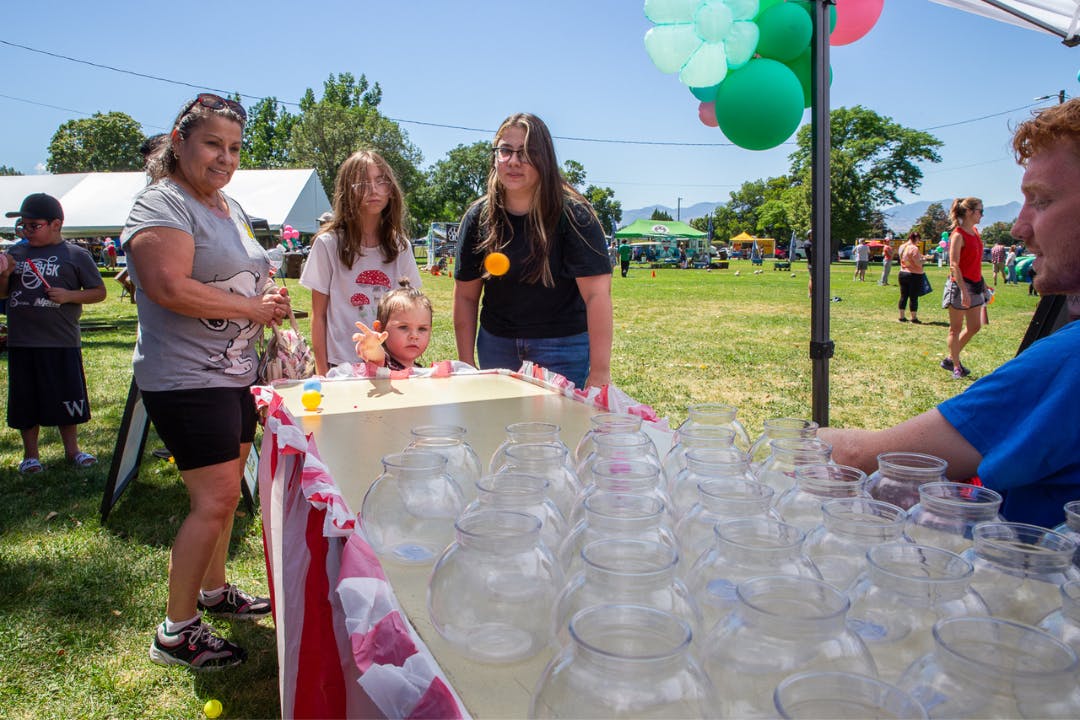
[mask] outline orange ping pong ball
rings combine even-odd
[[[492,252],[484,259],[484,266],[487,272],[494,276],[499,276],[503,275],[509,270],[510,264],[509,258],[504,254],[500,252]]]

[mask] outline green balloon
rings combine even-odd
[[[807,0],[795,0],[789,4],[801,7],[806,11],[813,22],[814,14],[814,10],[812,3]],[[831,33],[835,28],[837,20],[837,11],[835,5],[829,5],[830,27],[829,32]]]
[[[813,28],[812,22],[807,13],[790,3],[775,6],[759,16],[757,21],[760,31],[760,37],[756,51],[760,56],[787,62],[795,59],[808,46],[812,36]]]
[[[784,3],[785,0],[760,0],[758,13],[755,19],[758,18],[768,10],[774,6]]]
[[[789,62],[785,63],[795,74],[803,88],[804,100],[804,107],[809,108],[812,103],[811,70],[811,48],[807,47],[798,57]],[[830,80],[830,87],[833,79],[833,71],[831,67],[829,68]]]
[[[717,92],[720,86],[719,84],[713,86],[701,88],[689,87],[690,91],[700,102],[712,102],[715,100]]]
[[[746,149],[761,150],[772,148],[784,142],[797,129],[803,114],[803,89],[794,72],[782,63],[770,59],[761,58],[752,60],[744,67],[730,72],[718,90],[716,100],[716,113],[719,129],[735,144]]]

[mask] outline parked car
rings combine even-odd
[[[838,259],[845,260],[851,259],[853,248],[850,244],[846,246],[841,246],[838,251],[837,254]]]

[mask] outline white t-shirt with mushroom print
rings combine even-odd
[[[371,327],[376,319],[379,300],[390,290],[398,288],[400,278],[408,278],[413,288],[421,288],[420,276],[410,243],[393,262],[385,263],[381,249],[365,249],[365,255],[355,257],[352,268],[345,268],[339,258],[337,236],[333,233],[322,233],[315,238],[299,282],[305,287],[328,296],[327,325],[327,358],[330,365],[355,362],[357,358],[352,336],[356,331],[355,322],[360,321]]]

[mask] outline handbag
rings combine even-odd
[[[925,296],[933,291],[931,284],[925,272],[922,276],[922,286],[918,296]]]
[[[299,331],[295,316],[290,307],[289,316],[291,328],[282,328],[272,325],[270,338],[261,355],[258,368],[258,383],[268,385],[277,380],[299,380],[311,377],[315,374],[314,358],[308,344]]]

